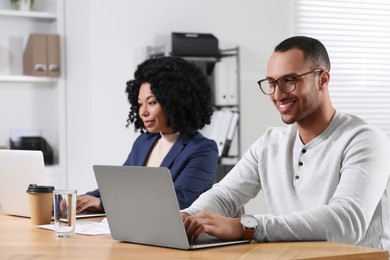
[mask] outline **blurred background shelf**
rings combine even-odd
[[[6,10],[0,10],[0,16],[19,17],[24,18],[43,19],[52,20],[56,20],[57,18],[57,14],[55,13],[44,12],[28,11],[7,10]]]
[[[34,76],[16,75],[0,75],[0,82],[19,82],[24,83],[22,82],[31,83],[54,83],[58,82],[58,78],[48,77],[38,77]]]

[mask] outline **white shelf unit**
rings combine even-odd
[[[21,11],[4,8],[0,10],[0,25],[2,29],[0,36],[0,112],[1,123],[0,134],[0,146],[9,147],[10,129],[31,128],[40,129],[42,137],[46,139],[54,151],[54,165],[46,165],[46,172],[47,182],[58,187],[67,187],[66,167],[67,163],[66,152],[66,104],[64,53],[65,46],[64,41],[64,0],[44,0],[39,3],[39,10],[29,11]],[[53,33],[60,35],[61,57],[61,77],[40,77],[23,75],[23,53],[29,33]]]

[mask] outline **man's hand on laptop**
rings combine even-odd
[[[226,217],[213,213],[204,211],[190,217],[187,213],[182,212],[181,214],[187,234],[188,238],[191,240],[196,241],[201,235],[205,234],[213,236],[221,239],[228,240],[236,240],[242,238],[243,234],[243,228],[240,222],[240,218],[230,218]]]
[[[77,208],[76,210],[78,214],[79,213],[83,211],[95,212],[99,212],[102,211],[100,198],[88,195],[77,196],[77,204],[76,202]]]

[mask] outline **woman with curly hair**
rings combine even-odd
[[[179,57],[160,57],[149,59],[140,64],[134,74],[134,79],[127,82],[126,91],[130,105],[130,111],[128,116],[127,125],[133,124],[136,130],[140,131],[141,135],[136,139],[124,165],[133,166],[166,167],[170,168],[179,205],[181,209],[188,207],[201,194],[212,186],[214,179],[218,162],[218,149],[215,141],[208,139],[197,131],[210,123],[212,112],[212,99],[211,90],[206,78],[199,68]],[[104,211],[100,196],[99,190],[95,190],[78,197],[77,204],[77,211]]]

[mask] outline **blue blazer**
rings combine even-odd
[[[188,208],[202,193],[211,188],[216,173],[218,162],[218,150],[217,145],[214,140],[208,139],[198,132],[195,131],[187,134],[181,134],[162,162],[160,166],[169,168],[171,173],[180,209]],[[139,136],[134,143],[131,151],[124,165],[131,166],[144,166],[149,155],[156,141],[161,137],[159,133],[155,134],[145,133]],[[100,197],[99,189],[85,194],[90,195]]]

